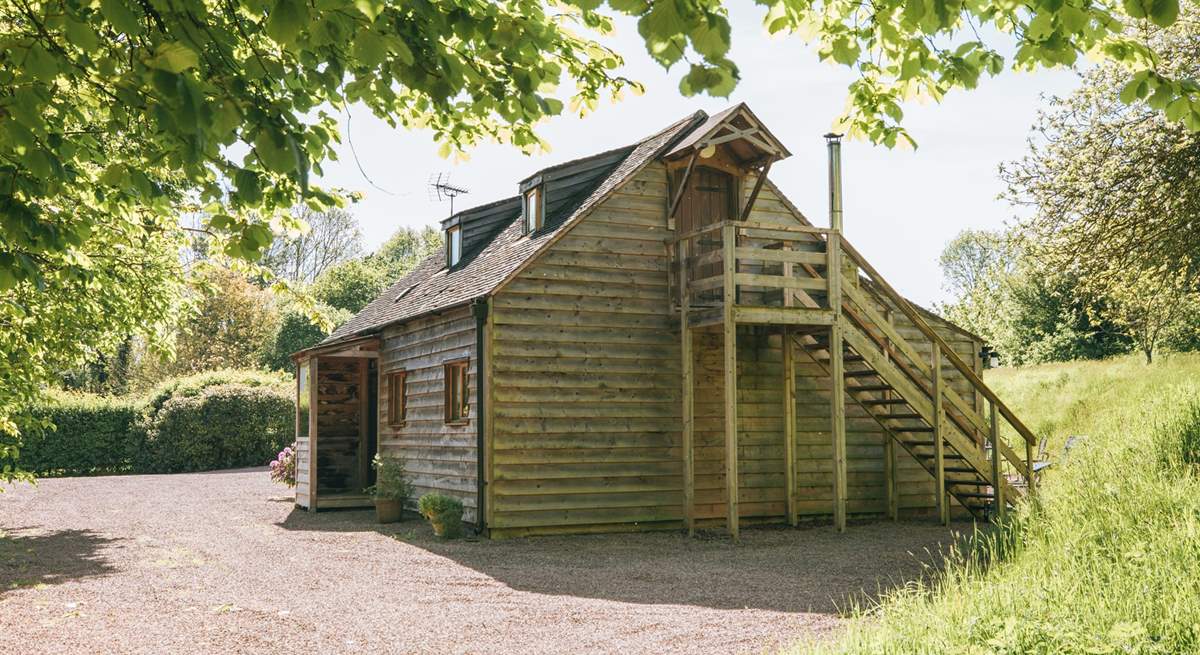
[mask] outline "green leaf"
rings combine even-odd
[[[373,21],[380,15],[385,7],[385,3],[381,0],[354,0],[354,4],[357,9],[369,19]]]
[[[295,43],[296,39],[309,20],[307,4],[301,0],[277,0],[268,17],[266,24],[267,35],[280,44],[289,45]]]
[[[1148,3],[1153,1],[1151,0],[1124,0],[1123,6],[1127,14],[1134,18],[1145,18],[1148,14]]]
[[[296,164],[296,160],[288,144],[286,136],[271,129],[261,129],[254,143],[255,151],[259,159],[268,170],[279,173],[287,173],[292,171]]]
[[[720,16],[714,19],[717,24],[713,25],[708,21],[702,21],[691,34],[692,44],[697,52],[710,59],[723,57],[728,51],[730,46],[730,24]]]
[[[1151,0],[1149,15],[1152,22],[1161,27],[1168,27],[1174,23],[1178,18],[1180,9],[1179,0]]]
[[[84,22],[71,19],[68,19],[65,24],[65,30],[68,38],[73,45],[80,48],[86,52],[92,53],[99,47],[99,38],[91,26]]]
[[[151,67],[177,74],[199,65],[199,55],[189,47],[179,42],[172,42],[159,45],[154,56],[148,61]]]
[[[1186,97],[1178,97],[1167,105],[1165,113],[1168,120],[1174,122],[1178,121],[1186,115],[1190,110],[1190,105]]]
[[[35,78],[47,82],[51,81],[58,75],[58,61],[38,42],[34,42],[30,48],[24,61],[23,69]]]
[[[102,14],[117,30],[131,36],[141,35],[144,29],[140,21],[140,17],[131,11],[127,3],[123,0],[101,0],[100,6]]]
[[[364,29],[357,34],[352,47],[353,54],[365,65],[371,68],[375,68],[385,60],[388,53],[383,39],[371,29]]]

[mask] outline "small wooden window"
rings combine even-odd
[[[469,415],[468,378],[469,360],[460,360],[445,364],[444,371],[445,385],[445,419],[447,423],[458,423],[465,422]]]
[[[388,374],[388,424],[394,427],[403,426],[405,422],[407,406],[406,399],[406,371],[398,371]]]
[[[460,226],[454,226],[447,229],[446,239],[447,259],[447,263],[448,267],[452,267],[458,264],[461,259],[462,253],[462,235]]]
[[[542,228],[544,223],[544,198],[542,197],[541,186],[530,188],[525,194],[525,204],[524,208],[525,218],[525,229],[526,233],[532,233]]]

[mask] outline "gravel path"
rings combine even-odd
[[[5,643],[27,653],[341,653],[715,653],[760,652],[836,630],[846,600],[918,576],[950,533],[930,523],[860,524],[837,536],[829,528],[744,530],[741,546],[720,538],[690,539],[678,534],[608,535],[489,541],[440,542],[418,521],[378,527],[369,511],[295,512],[290,497],[258,469],[197,474],[54,479],[9,488],[0,495],[0,629]]]

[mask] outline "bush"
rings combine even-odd
[[[291,377],[280,373],[234,369],[223,369],[204,372],[167,380],[154,387],[147,396],[144,402],[147,413],[153,414],[159,411],[167,400],[177,397],[196,397],[207,388],[220,385],[239,385],[252,388],[269,387],[291,387]]]
[[[429,520],[434,530],[435,535],[449,539],[458,538],[462,533],[462,517],[464,510],[463,503],[458,499],[441,493],[429,493],[419,499],[418,508],[421,515]]]
[[[216,371],[165,381],[144,399],[52,392],[29,410],[34,423],[43,423],[48,427],[25,432],[19,459],[23,469],[40,476],[128,473],[162,473],[263,465],[293,439],[294,424],[293,385],[286,376],[255,371]]]
[[[92,475],[128,472],[131,468],[130,456],[132,452],[130,441],[138,411],[135,403],[123,398],[114,398],[75,393],[51,393],[31,410],[33,418],[47,423],[49,427],[25,432],[22,438],[23,444],[19,456],[21,467],[38,476],[73,475]]]
[[[296,487],[296,443],[294,442],[285,448],[269,464],[271,471],[271,481],[283,484],[290,488]]]
[[[136,463],[138,470],[161,472],[197,471],[261,465],[269,460],[293,439],[294,413],[291,395],[278,387],[254,387],[243,384],[221,384],[204,388],[193,394],[173,396],[165,400],[157,411],[148,411],[138,423],[145,433],[145,444]]]

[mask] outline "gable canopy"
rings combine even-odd
[[[749,170],[791,156],[790,152],[783,145],[762,123],[743,102],[710,117],[678,142],[663,157],[667,159],[677,159],[698,153],[701,159],[711,157],[718,147],[742,170]]]

